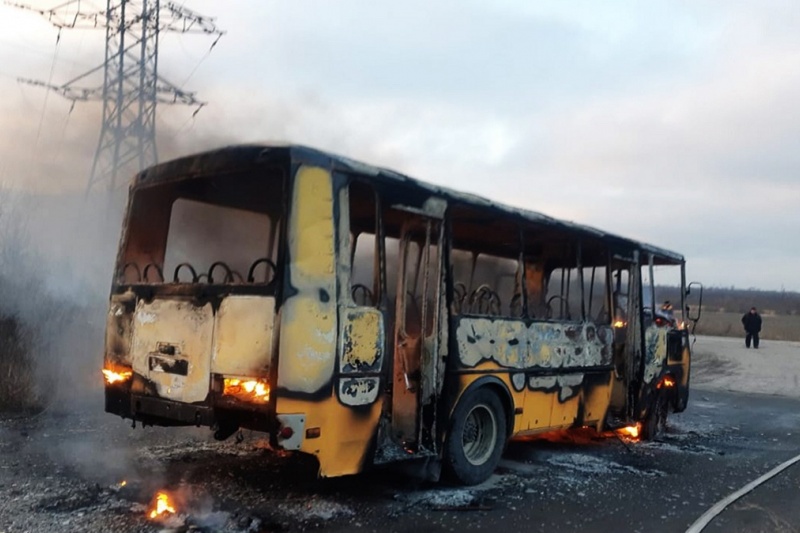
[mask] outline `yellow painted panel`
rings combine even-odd
[[[222,300],[216,318],[211,367],[213,373],[241,376],[267,376],[272,351],[273,333],[275,318],[275,297],[263,296],[228,296]]]
[[[330,173],[320,168],[303,167],[296,173],[288,231],[289,251],[289,281],[296,292],[288,297],[282,309],[277,386],[296,392],[314,393],[330,382],[334,370],[336,349],[336,282],[334,270],[334,231],[332,182]]]
[[[552,428],[562,428],[571,426],[574,422],[577,415],[581,396],[581,393],[563,402],[555,400],[552,405],[551,418],[550,424]]]
[[[518,422],[515,426],[515,432],[540,429],[544,429],[549,428],[553,405],[557,392],[526,390],[524,396],[523,407],[523,411],[522,415],[518,416]]]
[[[334,274],[334,248],[333,195],[331,175],[327,170],[315,167],[301,167],[296,174],[291,210],[292,211],[289,236],[290,256],[292,263],[292,276],[295,287],[300,280],[293,278],[301,277],[303,281],[315,281],[328,278]]]
[[[277,399],[276,414],[305,414],[305,428],[320,428],[320,437],[312,439],[303,439],[300,450],[318,457],[321,477],[331,477],[354,474],[362,471],[367,459],[367,455],[377,430],[381,409],[381,401],[373,403],[366,413],[362,410],[356,411],[341,404],[333,396],[317,402],[281,397]]]
[[[612,375],[609,375],[607,384],[605,384],[586,389],[584,396],[584,419],[587,424],[596,423],[597,429],[602,430],[601,425],[604,421],[610,405],[612,389],[612,385],[615,380]]]

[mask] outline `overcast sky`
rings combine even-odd
[[[282,140],[310,145],[390,168],[426,180],[656,244],[687,256],[689,278],[711,286],[800,291],[800,26],[800,5],[795,1],[566,1],[490,0],[404,1],[305,0],[221,2],[193,0],[184,5],[214,18],[227,33],[209,55],[209,37],[162,35],[159,73],[210,103],[194,119],[190,108],[160,107],[159,140],[163,157],[239,141]],[[50,191],[79,190],[85,186],[99,130],[100,103],[70,105],[58,95],[17,83],[18,76],[63,82],[103,61],[103,30],[64,30],[56,46],[57,31],[39,16],[0,4],[0,181],[15,187]],[[59,4],[34,0],[37,8]]]

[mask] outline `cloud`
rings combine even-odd
[[[161,73],[199,95],[210,104],[193,119],[189,109],[161,107],[158,128],[162,159],[231,142],[277,139],[308,144],[395,169],[437,183],[588,224],[681,251],[707,281],[735,285],[743,272],[765,272],[757,285],[771,289],[798,258],[787,246],[798,223],[795,204],[800,194],[795,176],[800,162],[795,146],[800,130],[800,109],[794,102],[800,83],[800,35],[795,30],[800,15],[788,2],[624,2],[599,10],[592,2],[449,1],[433,5],[419,0],[398,4],[279,2],[243,2],[222,10],[211,0],[194,0],[191,8],[216,17],[227,33],[209,56],[206,37],[162,36]],[[11,117],[0,138],[0,170],[6,175],[58,176],[59,168],[77,169],[94,152],[98,107],[81,106],[82,119],[71,118],[61,141],[57,133],[66,109],[51,98],[38,144],[34,138],[40,101],[1,78]],[[42,173],[29,173],[23,151],[40,146]],[[37,71],[46,73],[50,64],[45,52]],[[67,146],[53,163],[52,146]]]

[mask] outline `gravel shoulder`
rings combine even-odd
[[[692,376],[692,387],[699,389],[732,391],[737,392],[774,395],[800,399],[800,342],[790,342],[762,340],[759,349],[746,349],[743,338],[711,337],[698,336],[694,345],[694,352]]]

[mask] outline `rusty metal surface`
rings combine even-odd
[[[556,219],[538,212],[512,207],[477,196],[420,181],[390,170],[369,165],[347,158],[300,145],[261,144],[231,146],[159,164],[138,174],[134,180],[132,187],[144,186],[166,181],[204,176],[223,171],[227,173],[240,170],[256,169],[267,164],[303,163],[372,179],[377,182],[411,185],[419,191],[444,200],[449,204],[461,202],[496,209],[498,214],[567,231],[579,237],[600,238],[607,239],[622,249],[637,249],[653,253],[657,256],[655,264],[681,264],[684,260],[683,255],[655,246],[612,234],[584,225]]]
[[[134,318],[134,327],[131,354],[132,365],[134,372],[146,378],[155,384],[159,396],[169,399],[189,403],[203,401],[208,394],[214,319],[211,305],[197,306],[185,301],[156,299],[151,302],[138,301]],[[163,367],[150,365],[151,356],[188,361],[189,369],[187,376],[165,371]],[[166,343],[171,347],[172,356],[158,348]]]

